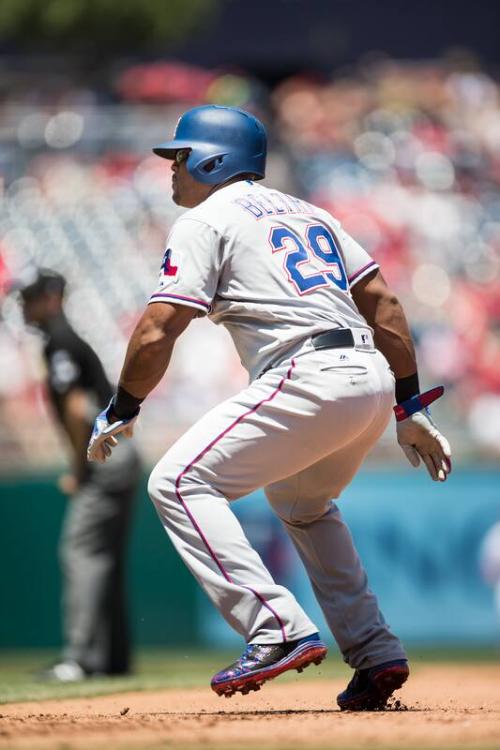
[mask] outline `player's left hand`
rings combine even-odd
[[[443,394],[443,388],[439,387],[413,398],[395,407],[397,440],[409,461],[414,467],[418,467],[422,459],[432,479],[436,481],[445,481],[451,470],[451,450],[449,442],[438,430],[432,419],[427,405]]]
[[[128,438],[132,437],[137,414],[133,417],[129,419],[114,420],[110,413],[111,404],[96,417],[93,428],[87,451],[87,460],[103,463],[111,456],[112,450],[118,443],[115,435],[122,434]]]

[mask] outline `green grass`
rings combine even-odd
[[[221,668],[233,661],[237,654],[234,650],[230,652],[189,649],[179,647],[175,649],[142,649],[138,651],[133,675],[127,677],[105,678],[93,678],[80,683],[65,685],[42,682],[35,678],[35,673],[52,662],[58,655],[54,652],[30,650],[22,651],[0,651],[0,703],[23,701],[92,696],[131,691],[140,691],[208,686],[211,676]],[[421,649],[409,653],[413,670],[428,663],[498,663],[500,659],[500,649]],[[308,679],[347,677],[349,670],[333,647],[326,663],[317,668],[311,668],[304,673],[303,678]],[[295,673],[281,677],[281,681],[297,679]]]
[[[126,677],[97,677],[73,684],[62,684],[45,682],[35,679],[36,672],[53,662],[58,655],[54,652],[40,651],[0,652],[0,703],[60,698],[87,697],[122,692],[156,690],[168,688],[184,688],[208,685],[213,674],[236,658],[237,652],[229,652],[186,649],[180,647],[174,650],[142,649],[138,652],[133,675]],[[337,676],[346,672],[346,668],[339,659],[334,656],[328,660],[328,669],[322,667],[308,670],[303,676],[312,678]],[[294,678],[294,672],[288,679]],[[281,680],[288,678],[285,674]]]
[[[175,650],[142,650],[138,653],[133,674],[126,677],[97,677],[73,684],[63,684],[44,682],[36,678],[36,673],[57,660],[57,652],[39,651],[8,652],[0,655],[0,703],[57,698],[78,697],[108,694],[117,692],[150,690],[196,686],[205,683],[220,664],[215,654],[206,651],[186,650],[180,648]],[[223,663],[229,663],[230,657],[225,653]]]

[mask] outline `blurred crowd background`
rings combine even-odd
[[[16,300],[6,292],[31,263],[60,270],[69,281],[68,310],[73,326],[97,349],[112,379],[116,381],[128,336],[155,285],[167,232],[180,211],[171,201],[169,165],[153,156],[150,148],[171,133],[181,112],[190,106],[208,102],[243,106],[261,116],[270,133],[270,153],[267,183],[328,208],[380,263],[384,274],[403,302],[413,326],[424,386],[443,381],[448,391],[438,414],[459,455],[476,459],[498,456],[500,441],[500,102],[498,81],[467,56],[429,61],[403,61],[374,57],[340,74],[296,73],[272,86],[245,72],[222,68],[214,70],[169,60],[125,66],[112,80],[108,89],[73,84],[69,75],[58,73],[47,87],[34,72],[3,93],[0,103],[0,284],[3,298],[0,337],[1,469],[58,464],[61,449],[49,421],[40,417],[46,408],[36,350],[41,342],[24,330]],[[145,406],[141,440],[147,460],[152,460],[201,413],[246,382],[227,336],[206,321],[198,321],[180,343],[170,373]],[[399,455],[390,434],[378,451],[387,460]]]
[[[393,0],[87,0],[2,0],[0,7],[0,472],[5,499],[1,541],[5,567],[17,573],[4,583],[7,616],[0,624],[1,645],[52,645],[57,639],[57,575],[53,554],[64,503],[52,478],[66,461],[67,450],[50,417],[45,390],[40,337],[26,330],[12,284],[35,265],[56,269],[68,279],[66,312],[74,328],[96,350],[113,382],[117,380],[128,337],[156,284],[167,234],[180,211],[171,201],[169,164],[153,155],[150,148],[170,136],[182,111],[203,102],[236,105],[256,113],[269,129],[268,184],[328,208],[376,259],[406,308],[417,346],[423,388],[444,382],[447,395],[433,409],[438,423],[451,442],[460,468],[443,487],[407,467],[391,426],[370,458],[371,465],[346,493],[345,513],[390,621],[403,636],[419,640],[485,642],[498,637],[492,597],[481,577],[498,586],[498,556],[485,555],[483,539],[498,518],[498,474],[493,470],[500,454],[500,63],[495,2],[476,0],[475,5],[426,0],[411,5]],[[179,341],[166,378],[145,403],[136,435],[146,464],[152,464],[197,417],[247,382],[228,335],[205,319],[196,320]],[[134,528],[131,570],[136,632],[140,642],[229,642],[231,635],[197,592],[166,541],[143,493]],[[261,496],[236,507],[256,548],[318,618],[304,577]],[[32,586],[32,570],[38,570],[41,586]]]

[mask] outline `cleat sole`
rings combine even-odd
[[[221,696],[230,697],[238,692],[246,696],[251,691],[258,691],[264,683],[290,670],[295,670],[299,673],[312,664],[320,664],[327,655],[327,647],[319,641],[312,644],[307,644],[299,649],[297,653],[293,652],[280,662],[249,674],[240,676],[221,683],[212,683],[211,686],[215,693]]]

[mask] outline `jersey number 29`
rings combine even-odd
[[[333,284],[345,292],[348,287],[348,281],[334,236],[326,227],[320,224],[307,225],[305,236],[305,244],[298,234],[286,227],[277,226],[272,228],[269,239],[273,252],[285,251],[284,267],[288,275],[288,279],[294,286],[300,295],[309,293],[319,288]],[[306,274],[306,270],[300,267],[311,262],[316,272]],[[321,266],[317,268],[319,259]]]

